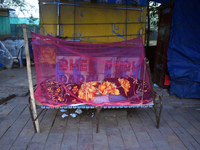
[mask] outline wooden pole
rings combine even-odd
[[[146,44],[148,48],[149,45],[150,36],[149,38],[150,34],[149,36],[150,33],[150,17],[149,10],[150,12],[149,7],[149,0],[148,0],[147,5],[147,16],[148,20],[147,23],[148,25],[147,32],[146,36],[147,34],[147,43]]]
[[[31,101],[33,111],[33,115],[34,119],[38,117],[37,116],[36,105],[34,95],[33,84],[31,70],[30,56],[29,51],[28,41],[27,30],[26,24],[23,24],[23,30],[24,42],[25,46],[26,58],[27,67],[27,71],[29,86]],[[40,133],[39,123],[38,119],[36,119],[35,122],[37,133]]]

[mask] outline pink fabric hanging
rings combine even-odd
[[[99,44],[90,44],[67,41],[53,37],[49,35],[45,36],[34,33],[32,33],[32,40],[37,80],[37,87],[35,93],[36,100],[44,105],[53,107],[74,105],[81,104],[79,105],[85,104],[93,106],[118,106],[139,105],[137,106],[146,105],[152,103],[152,98],[150,84],[145,63],[145,56],[142,38],[142,36],[127,41]]]

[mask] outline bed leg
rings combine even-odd
[[[159,94],[158,96],[158,94],[154,92],[153,82],[152,81],[150,69],[149,64],[149,62],[146,58],[146,64],[149,77],[151,89],[152,95],[154,106],[154,111],[156,118],[156,125],[158,129],[159,127],[161,114],[162,108],[162,100],[160,96]],[[156,97],[155,95],[156,94]]]
[[[161,95],[156,94],[156,96],[154,106],[154,111],[156,118],[156,122],[157,128],[159,128],[161,115],[162,109],[162,100],[160,96]]]
[[[97,112],[96,121],[97,121],[96,126],[96,133],[100,132],[98,131],[99,129],[99,122],[100,116],[100,112],[102,108],[103,107],[98,107],[96,108]]]

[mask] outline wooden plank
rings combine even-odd
[[[186,109],[182,110],[184,109],[174,110],[174,109],[168,112],[180,125],[179,130],[181,131],[181,135],[180,133],[179,136],[185,144],[186,143],[188,142],[187,148],[190,148],[188,149],[195,147],[193,148],[198,149],[200,146],[200,145],[193,136],[194,135],[198,135],[200,134],[199,130],[194,127],[191,123],[186,120],[184,116],[182,116],[182,113],[186,111]]]
[[[71,127],[67,127],[65,131],[61,145],[61,150],[77,150],[78,148],[77,142],[78,140],[78,129],[77,127],[69,126]]]
[[[91,117],[92,113],[92,111],[87,110],[83,110],[83,112],[80,116],[79,129],[79,135],[83,134],[85,135],[87,134],[91,136],[92,138],[93,130],[93,125],[96,126],[95,122],[94,124],[94,119],[95,118]]]
[[[187,129],[190,134],[197,134],[200,130],[200,123],[196,117],[195,118],[195,114],[198,115],[198,116],[200,120],[199,112],[194,109],[196,108],[183,108],[185,109],[181,108],[183,109],[179,109],[178,113],[176,110],[175,115],[173,115],[173,116],[179,120],[176,121],[181,122],[181,125],[186,129]],[[192,111],[197,111],[194,113],[192,113]],[[174,110],[173,112],[170,113],[173,114],[174,114]]]
[[[184,145],[184,144],[177,135],[171,128],[166,121],[162,118],[161,119],[161,123],[159,129],[162,134],[166,140],[167,140],[170,145],[171,145],[172,149],[183,149],[183,150],[187,148]],[[149,115],[149,117],[153,120],[155,120],[155,113],[154,115],[153,111],[147,109],[146,111]],[[165,114],[165,110],[163,114],[164,116]],[[173,121],[172,119],[171,121]]]
[[[199,117],[200,109],[198,108],[193,108],[193,110],[191,110],[190,114],[191,112],[191,116],[195,117],[200,123],[200,115]]]
[[[93,150],[93,137],[89,134],[80,134],[78,137],[78,143],[77,141],[78,146],[78,150]]]
[[[121,134],[118,128],[119,127],[109,127],[108,129],[107,127],[106,134],[107,132],[107,137],[109,145],[109,148],[112,149],[116,150],[120,150],[124,149],[124,145],[123,141],[121,137]]]
[[[25,147],[29,147],[28,146],[31,140],[35,134],[34,128],[32,122],[32,121],[30,118],[28,122],[26,125],[20,133],[19,135],[12,146],[11,149],[25,148],[26,149]],[[41,121],[43,117],[44,113],[45,115],[44,111],[43,111],[39,118],[39,121]],[[40,109],[39,112],[41,111]]]
[[[199,116],[200,111],[198,110],[195,109],[197,108],[191,108],[187,109],[187,112],[182,112],[182,116],[190,123],[199,131],[200,131],[200,114]]]
[[[93,129],[93,136],[94,150],[103,150],[101,149],[105,150],[109,150],[110,149],[109,147],[108,138],[107,140],[106,126],[101,124],[99,127],[99,131],[100,132],[96,133],[96,124],[94,124]],[[101,123],[101,120],[100,121]]]
[[[34,134],[34,135],[27,148],[28,150],[43,149],[44,149],[46,142],[50,133],[51,127],[53,126],[57,112],[58,110],[53,109],[49,109],[45,114],[40,123],[41,129],[41,133],[39,134]]]
[[[133,116],[128,118],[133,131],[135,134],[141,149],[156,149],[156,148],[153,142],[148,134],[148,132],[145,128],[145,127],[142,122],[141,120],[140,113],[145,110],[137,109],[133,109],[130,115]],[[151,120],[151,124],[153,124],[152,122]]]
[[[172,148],[168,142],[162,134],[158,128],[157,129],[155,125],[152,121],[148,114],[145,110],[144,110],[140,112],[140,115],[141,121],[143,124],[145,128],[148,133],[148,134],[153,142],[157,149],[161,149],[165,150],[172,149]]]
[[[63,133],[50,133],[46,142],[44,150],[57,150],[61,149],[61,144],[63,136]]]
[[[140,147],[138,141],[137,141],[135,133],[134,133],[130,124],[129,121],[127,114],[127,109],[121,109],[118,111],[117,118],[118,126],[120,130],[121,135],[124,143],[125,148],[128,149],[136,149]]]
[[[138,149],[140,147],[135,134],[132,129],[130,125],[126,126],[124,126],[120,127],[120,131],[122,136],[123,142],[124,140],[124,145],[126,149]]]
[[[67,126],[66,130],[69,130],[67,129],[72,127],[75,128],[79,128],[80,124],[80,115],[78,115],[74,118],[70,116],[71,113],[74,113],[74,110],[69,110],[69,118],[68,116]]]
[[[64,133],[67,125],[67,119],[68,121],[67,117],[65,118],[63,118],[61,117],[63,113],[58,110],[58,113],[56,114],[56,118],[54,123],[52,127],[50,132],[53,133]]]
[[[39,150],[42,149],[40,150],[44,149],[45,144],[48,136],[48,133],[43,133],[41,132],[40,134],[36,134],[34,135],[32,140],[30,142],[27,148],[27,150]]]
[[[183,149],[193,148],[192,149],[194,148],[191,143],[188,142],[188,140],[184,140],[183,135],[182,131],[181,133],[182,128],[180,124],[169,114],[169,111],[172,111],[172,109],[168,110],[163,110],[163,118],[171,128],[173,131],[178,137],[181,141],[183,145],[181,145],[179,146]],[[188,138],[190,138],[189,136]]]
[[[26,24],[23,24],[23,32],[24,40],[26,55],[26,60],[27,70],[29,85],[29,89],[30,93],[31,101],[33,112],[33,117],[36,118],[37,118],[37,116],[36,105],[34,96],[33,83],[31,71],[31,65],[30,60],[29,47],[28,42],[27,29]],[[37,133],[40,133],[40,129],[38,119],[36,119],[35,122]]]
[[[80,120],[80,115],[78,115],[78,116],[74,118],[70,116],[70,112],[71,113],[74,113],[74,110],[68,110],[68,114],[69,116],[65,119],[67,119],[67,124],[63,138],[61,145],[61,150],[76,150],[78,149],[78,145],[77,144],[79,132]]]
[[[28,147],[24,145],[16,145],[18,146],[13,146],[9,149],[12,150],[24,150]]]
[[[179,142],[179,141],[181,142],[177,135],[176,135],[167,123],[168,122],[166,122],[162,119],[161,118],[161,123],[159,129],[159,130],[162,134],[165,139],[171,144],[171,142]],[[146,111],[151,119],[155,122],[155,115],[153,111],[149,109],[146,109]]]
[[[9,115],[12,110],[19,104],[19,102],[17,98],[13,98],[13,99],[9,101],[6,105],[1,105],[0,108],[0,123],[5,119],[7,115]]]
[[[33,131],[33,126],[31,121],[30,118],[27,124],[24,128],[20,133],[16,140],[15,141],[12,147],[12,148],[15,147],[20,146],[24,146],[24,147],[28,146],[28,145],[35,133],[34,129]]]
[[[93,140],[93,123],[94,119],[92,118],[90,113],[89,110],[83,110],[83,112],[80,116],[79,128],[78,135],[78,150],[87,149],[89,150],[93,150],[94,145]],[[88,111],[88,115],[87,113]]]
[[[2,138],[2,137],[6,132],[13,124],[24,110],[26,107],[26,105],[19,105],[21,104],[18,105],[10,112],[8,116],[6,116],[6,118],[1,122],[0,127],[1,127],[0,130],[0,138]]]
[[[21,131],[27,123],[30,118],[30,115],[26,112],[28,112],[28,108],[26,106],[26,109],[21,113],[20,114],[20,115],[10,128],[8,129],[1,139],[0,142],[1,147],[5,146],[9,146],[9,149],[15,141],[18,136],[19,135]]]
[[[80,115],[76,115],[78,116],[74,118],[70,116],[68,117],[67,126],[64,135],[61,148],[62,150],[67,149],[67,150],[70,149],[93,149],[93,140],[92,136],[93,132],[93,122],[94,118],[91,117],[90,112],[88,115],[87,112],[89,110],[83,110],[83,113]],[[72,113],[74,113],[74,110],[69,110],[69,114]]]
[[[0,124],[6,117],[6,115],[7,117],[9,113],[16,107],[17,103],[16,104],[11,106],[12,107],[6,107],[8,108],[4,107],[0,108]]]

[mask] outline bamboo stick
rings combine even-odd
[[[24,42],[25,46],[26,58],[27,67],[27,71],[29,86],[31,101],[33,111],[32,111],[34,119],[37,118],[36,104],[35,102],[34,93],[33,84],[31,70],[30,56],[29,51],[28,41],[27,30],[26,24],[23,24],[23,30]],[[37,133],[40,133],[40,129],[38,119],[36,119],[35,122]]]

